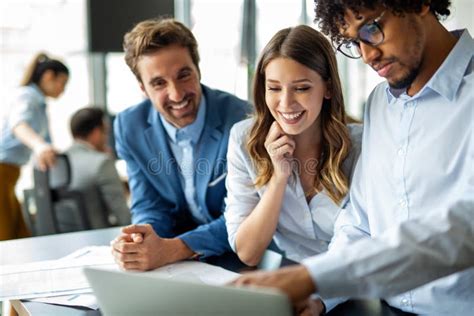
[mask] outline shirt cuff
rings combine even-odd
[[[321,297],[328,299],[342,297],[347,293],[356,293],[358,292],[353,282],[350,282],[350,270],[349,265],[346,265],[345,258],[338,252],[334,251],[330,251],[319,255],[304,259],[301,263],[303,265],[307,268],[313,281],[317,288],[317,293],[321,295]],[[355,288],[350,288],[352,286]]]
[[[191,257],[195,259],[203,256],[206,257],[207,255],[204,250],[202,246],[202,241],[201,243],[200,238],[197,238],[196,233],[195,235],[192,230],[183,234],[179,236],[176,237],[180,239],[196,254]]]
[[[335,307],[340,304],[346,301],[348,299],[346,298],[336,298],[326,299],[322,297],[318,294],[317,293],[313,293],[311,296],[311,299],[316,300],[316,299],[320,299],[324,305],[324,313],[321,315],[324,315],[330,311]]]
[[[348,299],[346,298],[336,298],[326,299],[322,297],[320,297],[325,306],[325,313],[327,313],[329,312],[338,305],[346,301]]]

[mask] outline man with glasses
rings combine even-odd
[[[376,46],[382,43],[384,39],[384,34],[380,25],[379,22],[385,13],[386,11],[385,9],[378,17],[373,20],[373,22],[362,25],[358,31],[358,39],[354,40],[350,40],[346,39],[341,41],[339,45],[337,46],[337,50],[346,56],[352,59],[358,59],[362,57],[362,54],[360,48],[360,42],[373,46]]]
[[[392,1],[318,0],[316,10],[316,18],[323,32],[329,35],[340,52],[351,58],[361,58],[387,81],[375,87],[366,104],[362,153],[356,169],[348,203],[343,209],[335,227],[335,236],[327,253],[307,259],[299,266],[272,273],[265,273],[243,276],[235,284],[254,284],[281,288],[295,303],[316,291],[324,297],[384,297],[390,306],[412,313],[434,315],[439,314],[472,315],[474,308],[474,138],[472,123],[474,119],[473,68],[474,41],[466,30],[448,32],[439,21],[440,17],[449,15],[449,1]]]

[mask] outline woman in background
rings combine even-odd
[[[46,109],[46,97],[58,98],[64,90],[69,77],[69,70],[62,62],[49,58],[46,54],[40,53],[33,60],[24,75],[21,85],[15,93],[11,101],[8,105],[7,112],[0,123],[0,180],[0,240],[4,240],[25,237],[30,235],[22,216],[20,205],[15,195],[15,186],[20,174],[20,167],[28,162],[32,151],[39,169],[45,170],[54,164],[56,152],[52,146],[49,133]]]
[[[235,124],[230,134],[227,159],[228,166],[226,211],[225,216],[230,245],[244,263],[253,266],[257,265],[273,239],[286,257],[297,261],[326,251],[333,235],[333,227],[341,205],[348,192],[351,175],[360,151],[362,129],[360,125],[348,125],[345,111],[335,55],[330,44],[323,35],[308,26],[302,25],[279,30],[265,47],[256,69],[253,91],[255,114],[253,118]]]

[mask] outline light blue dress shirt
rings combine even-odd
[[[31,150],[20,141],[16,137],[13,133],[13,128],[23,122],[27,123],[33,130],[47,142],[51,142],[50,138],[46,108],[45,98],[43,94],[35,84],[19,87],[14,93],[11,99],[7,104],[5,115],[0,118],[0,162],[12,164],[19,166],[26,164],[30,158]]]
[[[213,220],[207,212],[202,212],[197,201],[195,183],[195,173],[194,173],[196,162],[194,158],[199,149],[199,140],[205,125],[206,103],[204,95],[202,95],[196,119],[193,123],[182,128],[177,128],[171,124],[161,115],[159,116],[168,136],[168,140],[173,154],[179,167],[178,169],[180,174],[180,183],[182,188],[190,211],[194,218],[201,224],[207,223]]]
[[[298,174],[293,174],[290,178],[285,191],[279,219],[274,238],[277,245],[284,253],[286,257],[299,262],[304,258],[318,254],[326,251],[333,234],[334,223],[339,213],[339,206],[334,203],[324,191],[313,197],[308,204]],[[227,155],[228,173],[226,181],[227,192],[225,217],[229,243],[235,252],[235,244],[236,234],[239,227],[257,205],[266,190],[267,185],[257,189],[254,185],[257,173],[246,147],[249,131],[253,123],[253,119],[248,119],[234,125],[231,131]],[[361,125],[350,125],[350,131],[353,147],[343,166],[343,170],[346,175],[350,179],[360,151],[360,141],[362,130]]]
[[[403,230],[397,229],[399,223],[425,216],[438,214],[441,221],[443,212],[458,201],[467,199],[468,179],[473,172],[472,160],[468,155],[473,146],[474,98],[474,85],[473,62],[474,42],[468,32],[464,31],[457,43],[435,74],[417,94],[411,97],[404,91],[391,90],[386,82],[378,85],[368,99],[365,115],[362,153],[354,175],[350,195],[350,202],[340,215],[335,226],[335,236],[327,253],[304,261],[316,283],[322,296],[330,297],[347,294],[340,286],[357,278],[365,281],[350,289],[359,296],[380,296],[380,286],[401,288],[410,281],[398,277],[407,268],[403,264],[396,266],[386,264],[395,260],[389,256],[398,256],[396,252],[387,252],[388,247],[396,248],[404,242]],[[474,315],[474,268],[432,282],[406,293],[385,299],[389,304],[408,312],[433,315]],[[380,238],[384,243],[374,243],[362,253],[351,253],[347,250],[348,244],[368,236]],[[436,239],[429,231],[419,230],[419,247]],[[422,269],[431,262],[420,262],[407,264]],[[453,254],[439,259],[449,261],[458,247],[453,243]],[[461,35],[459,31],[454,33],[457,37]]]

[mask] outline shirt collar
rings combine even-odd
[[[467,68],[471,62],[474,49],[474,41],[467,30],[457,30],[450,32],[459,39],[442,64],[428,82],[416,95],[420,95],[427,89],[431,89],[448,100],[453,101],[464,77]],[[394,98],[397,98],[401,95],[406,93],[406,89],[391,89],[387,83],[386,91],[388,103],[390,104]]]
[[[388,104],[390,104],[407,90],[405,89],[397,89],[391,88],[387,82],[386,83],[386,87],[385,89],[387,97]]]
[[[81,147],[86,149],[91,150],[97,151],[91,144],[84,140],[78,139],[74,139],[73,144],[76,146]]]
[[[178,128],[174,126],[170,123],[161,115],[160,116],[161,121],[170,140],[174,143],[180,140],[185,139],[190,139],[193,144],[197,143],[199,139],[205,124],[206,100],[204,95],[202,93],[197,116],[194,122],[182,128]]]

